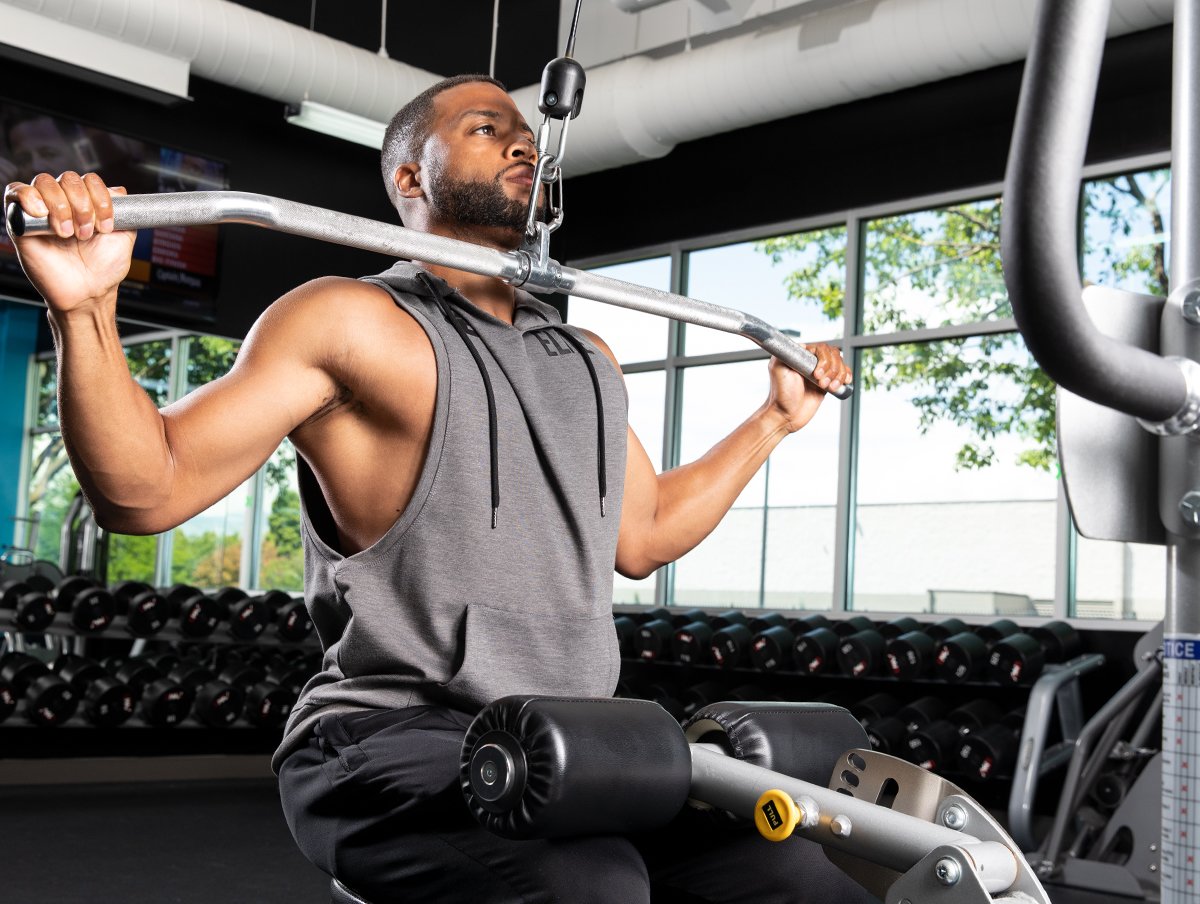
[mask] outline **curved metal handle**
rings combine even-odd
[[[564,291],[585,298],[743,335],[810,380],[816,361],[815,355],[765,322],[744,312],[562,266],[551,259],[532,279],[529,255],[519,252],[506,252],[412,229],[254,193],[222,191],[113,196],[114,228],[125,231],[161,227],[240,223],[437,265],[497,278],[538,291]],[[27,216],[14,201],[5,213],[10,234],[17,236],[51,234],[47,219]],[[831,395],[844,400],[852,395],[854,387],[846,386]]]
[[[1056,384],[1087,399],[1149,421],[1165,422],[1185,408],[1189,397],[1184,375],[1174,362],[1102,335],[1084,310],[1078,266],[1078,210],[1083,163],[1110,8],[1108,0],[1042,0],[1025,68],[1004,187],[1001,247],[1005,278],[1016,322],[1033,356]]]

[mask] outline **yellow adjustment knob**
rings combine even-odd
[[[803,812],[789,795],[779,789],[771,789],[762,794],[755,806],[755,825],[762,836],[771,841],[783,841],[791,836],[795,828],[803,819]]]

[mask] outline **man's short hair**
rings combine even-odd
[[[381,152],[381,171],[388,195],[394,205],[399,207],[399,199],[394,181],[395,171],[401,164],[418,160],[432,130],[434,114],[434,98],[443,92],[463,84],[479,82],[491,84],[507,92],[506,86],[495,78],[482,74],[464,74],[447,78],[431,86],[410,101],[396,113],[386,129]]]

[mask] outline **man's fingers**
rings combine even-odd
[[[34,178],[33,185],[47,209],[46,215],[53,232],[60,237],[66,238],[74,234],[71,205],[66,193],[60,184],[50,174],[42,173]]]
[[[101,233],[111,232],[113,228],[113,217],[111,196],[108,188],[97,174],[93,173],[84,174],[83,181],[89,193],[94,211],[94,217],[97,231]]]
[[[72,227],[75,235],[82,240],[87,240],[92,236],[95,226],[94,208],[90,193],[81,176],[73,171],[64,172],[57,181],[68,198],[71,208]]]

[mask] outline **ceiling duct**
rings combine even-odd
[[[576,175],[664,156],[678,143],[968,73],[1022,59],[1027,51],[1037,4],[1034,0],[856,0],[828,7],[812,15],[657,58],[637,56],[590,68],[582,115],[573,124],[566,173]],[[196,75],[291,104],[309,100],[382,122],[439,76],[270,17],[225,0],[0,0],[7,5],[187,62]],[[1171,22],[1173,0],[1113,0],[1108,34],[1120,35]],[[522,109],[535,119],[537,85],[513,92]],[[596,4],[620,15],[610,4]]]

